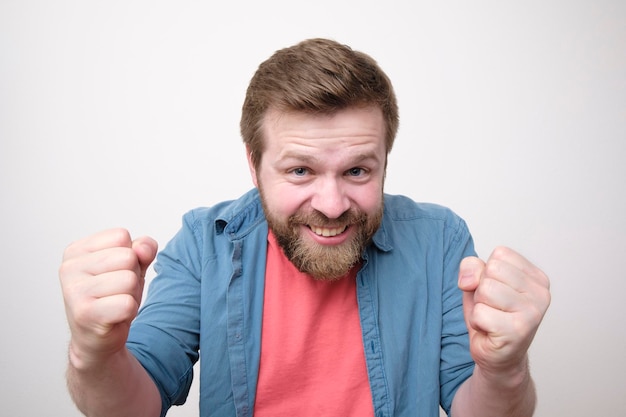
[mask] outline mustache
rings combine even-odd
[[[302,225],[312,225],[331,228],[359,224],[364,224],[367,220],[367,215],[363,212],[355,208],[351,208],[343,213],[337,218],[331,219],[319,211],[315,210],[308,212],[299,212],[289,216],[288,223],[291,227]]]

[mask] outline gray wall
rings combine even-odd
[[[5,0],[0,3],[0,263],[0,329],[0,414],[10,416],[78,416],[65,391],[64,372],[68,335],[56,271],[67,243],[103,228],[125,226],[135,235],[150,234],[163,245],[179,227],[181,214],[192,208],[236,197],[251,186],[238,133],[238,116],[245,88],[257,65],[275,50],[311,36],[330,37],[372,54],[395,82],[401,108],[401,128],[388,170],[387,191],[447,205],[467,219],[481,254],[486,257],[495,245],[512,245],[542,267],[552,279],[553,303],[530,353],[539,393],[538,417],[625,416],[626,334],[624,324],[626,205],[626,1],[610,1],[430,2],[414,1],[322,0],[301,5],[285,0],[256,2],[138,1]],[[171,416],[197,416],[196,393]]]

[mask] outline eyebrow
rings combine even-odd
[[[295,160],[300,161],[306,164],[314,164],[320,162],[320,158],[318,158],[312,155],[308,154],[290,151],[286,151],[283,155],[280,156],[279,161],[283,161],[292,159]],[[356,154],[351,163],[353,164],[357,164],[367,160],[373,160],[378,161],[378,158],[375,152],[368,152]]]
[[[278,161],[283,161],[293,159],[307,163],[314,163],[319,161],[319,158],[315,157],[312,155],[301,153],[291,151],[287,151],[278,158]]]

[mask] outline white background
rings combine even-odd
[[[251,187],[238,130],[239,111],[247,84],[258,64],[275,51],[308,37],[327,36],[373,55],[395,83],[401,111],[401,126],[388,171],[387,191],[449,206],[468,221],[481,255],[486,257],[495,245],[512,245],[543,268],[552,279],[553,303],[530,353],[539,395],[538,417],[626,416],[626,316],[625,312],[626,274],[626,1],[376,1],[362,0],[301,2],[281,0],[239,2],[155,1],[1,0],[0,5],[0,241],[0,332],[0,416],[78,416],[66,393],[64,377],[68,336],[57,274],[62,252],[69,242],[107,227],[125,226],[135,235],[150,234],[163,245],[179,227],[182,214],[191,208],[237,197]],[[175,416],[197,416],[196,386],[187,405],[169,413]]]

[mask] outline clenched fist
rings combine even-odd
[[[485,372],[496,375],[506,373],[526,365],[527,351],[550,303],[549,279],[542,271],[522,256],[511,249],[501,247],[494,250],[486,263],[475,257],[465,258],[460,264],[459,286],[464,292],[463,303],[464,313],[469,333],[471,354],[478,366]]]
[[[132,240],[128,231],[121,229],[114,229],[99,233],[74,243],[66,248],[59,273],[65,304],[66,313],[72,336],[70,344],[70,360],[76,369],[88,369],[106,361],[106,359],[124,348],[131,321],[135,318],[141,302],[146,270],[157,254],[157,244],[152,238],[144,237]]]

